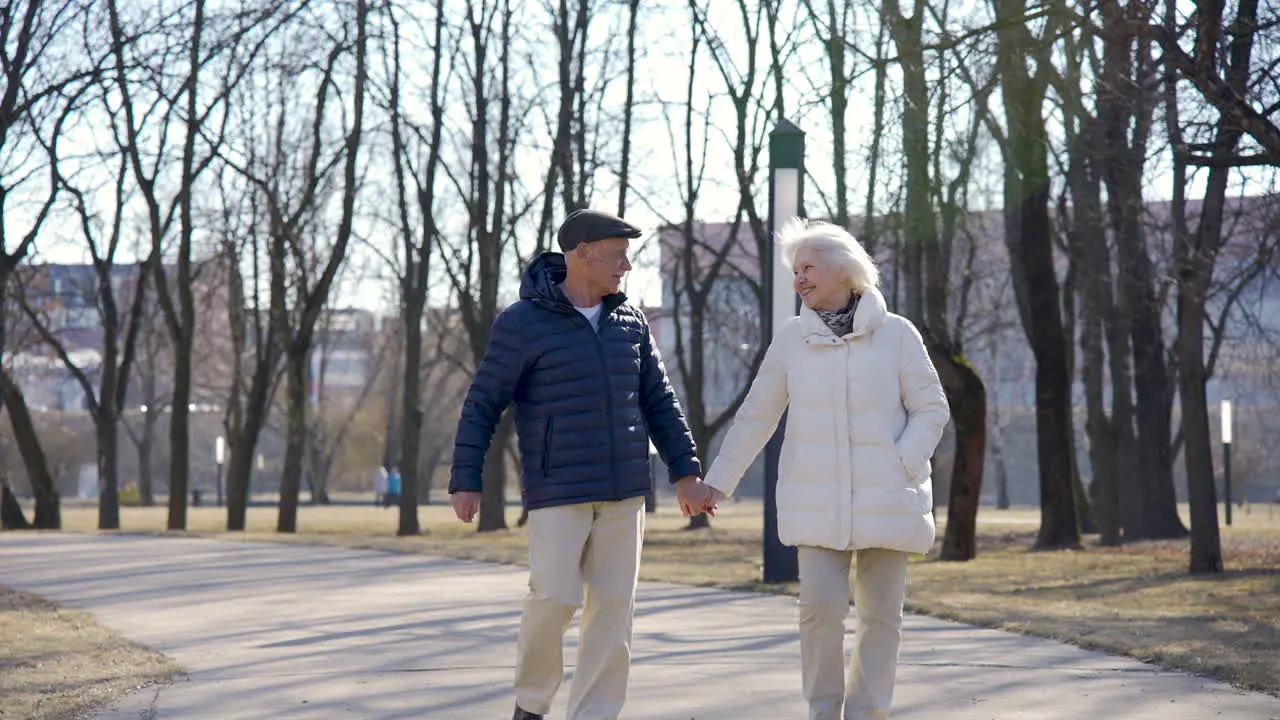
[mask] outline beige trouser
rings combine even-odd
[[[626,700],[634,603],[644,524],[644,497],[618,502],[587,503],[532,510],[529,514],[529,593],[524,603],[518,642],[515,687],[517,705],[535,714],[546,714],[564,677],[563,636],[577,608],[583,605],[577,663],[568,703],[567,720],[615,720]]]
[[[809,720],[883,720],[889,717],[899,651],[908,557],[904,552],[879,549],[841,551],[801,545],[798,549],[800,579],[799,620],[801,640],[803,691],[810,708]],[[844,675],[844,622],[849,610],[850,591],[849,578],[851,561],[857,558],[853,597],[856,613],[854,645],[846,682]]]

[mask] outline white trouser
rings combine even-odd
[[[567,720],[616,720],[625,701],[628,681],[634,602],[644,526],[644,497],[617,502],[587,503],[531,510],[528,517],[529,547],[529,593],[524,603],[518,642],[515,687],[517,705],[531,713],[547,714],[564,675],[563,636],[577,608],[583,605],[577,663],[569,698]]]
[[[810,707],[809,720],[887,720],[893,696],[901,633],[908,555],[903,552],[879,549],[840,551],[801,545],[798,550],[800,580],[799,621],[801,641],[803,690]],[[844,622],[849,610],[850,591],[849,578],[851,562],[856,560],[853,598],[856,615],[853,651],[846,682],[844,667]]]

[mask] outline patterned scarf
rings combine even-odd
[[[851,333],[854,316],[860,296],[856,294],[851,294],[849,302],[844,309],[833,311],[814,309],[817,315],[838,338]]]

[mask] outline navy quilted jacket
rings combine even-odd
[[[647,494],[650,484],[648,441],[650,437],[669,468],[671,481],[702,472],[681,407],[671,387],[644,315],[618,294],[605,297],[597,333],[557,286],[566,277],[564,255],[546,252],[532,262],[522,277],[521,299],[497,316],[488,348],[466,398],[457,430],[449,491],[480,491],[484,459],[503,410],[514,401],[523,474],[524,502],[528,509],[589,502],[615,501]]]

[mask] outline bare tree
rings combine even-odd
[[[847,110],[853,85],[850,69],[846,67],[848,47],[852,40],[852,19],[853,3],[826,0],[825,14],[817,8],[812,0],[801,0],[815,33],[824,44],[828,73],[826,85],[820,91],[821,102],[827,105],[832,134],[832,146],[834,181],[834,204],[828,211],[833,223],[843,228],[850,227],[850,207],[847,164],[848,145],[847,130]],[[873,130],[872,141],[877,142],[878,132]],[[880,106],[876,106],[877,115],[882,118]]]
[[[316,328],[351,239],[359,182],[358,169],[363,130],[367,5],[359,1],[352,16],[341,15],[339,31],[315,27],[316,42],[330,42],[323,63],[313,64],[306,50],[296,46],[298,38],[281,49],[270,85],[278,97],[267,122],[269,140],[250,138],[238,153],[222,152],[219,157],[260,194],[266,219],[269,290],[266,313],[261,311],[255,283],[253,328],[257,345],[242,429],[232,446],[228,477],[228,529],[243,529],[245,504],[256,444],[269,415],[272,390],[283,360],[287,417],[285,457],[282,472],[277,530],[294,533],[305,454],[310,364]],[[289,122],[291,102],[302,93],[295,92],[304,83],[314,83],[315,94],[308,127],[299,130]],[[352,55],[351,108],[330,109],[330,97],[343,93],[341,72]],[[333,227],[325,227],[326,202],[336,193],[341,199]],[[341,142],[332,141],[325,131],[334,121],[332,112],[343,118]],[[257,149],[260,142],[269,146],[265,153]]]
[[[1216,573],[1224,570],[1219,534],[1205,383],[1207,379],[1204,351],[1207,297],[1215,263],[1224,241],[1223,221],[1228,181],[1233,165],[1243,164],[1236,150],[1247,129],[1267,150],[1273,162],[1280,163],[1280,142],[1271,143],[1269,134],[1258,131],[1256,122],[1238,107],[1222,110],[1209,151],[1210,167],[1197,230],[1174,248],[1174,264],[1178,280],[1177,318],[1178,330],[1177,348],[1184,449],[1191,510],[1191,538],[1190,569],[1191,573]],[[1258,25],[1258,0],[1241,0],[1230,31],[1231,39],[1226,48],[1226,88],[1236,98],[1247,98],[1252,56]],[[1199,3],[1193,68],[1211,73],[1220,52],[1224,6],[1220,3]],[[1177,64],[1180,54],[1165,43],[1166,62]]]
[[[742,23],[742,45],[735,53],[708,19],[706,6],[690,0],[693,30],[700,37],[722,82],[734,115],[734,128],[714,128],[729,138],[733,155],[733,186],[737,193],[737,204],[722,246],[699,247],[700,242],[690,241],[682,252],[690,253],[681,282],[689,308],[675,306],[676,365],[683,383],[686,415],[697,449],[704,458],[712,439],[745,399],[746,383],[719,414],[712,414],[707,399],[709,365],[706,350],[714,313],[723,307],[712,303],[716,279],[724,274],[731,253],[763,258],[771,251],[764,220],[756,205],[758,177],[770,122],[781,120],[781,97],[763,98],[773,74],[779,72],[783,51],[770,36],[775,25],[766,25],[773,8],[741,1],[735,3],[736,14]],[[755,273],[738,273],[742,290],[716,300],[748,307],[754,301],[755,317],[763,318],[766,300],[765,288]],[[703,169],[693,172],[692,115],[686,115],[685,223],[690,229]],[[753,377],[766,349],[763,339],[750,344],[746,365]],[[686,109],[693,114],[693,57],[686,95]],[[770,62],[760,67],[761,39],[769,43]],[[689,528],[710,526],[706,514],[692,517]],[[686,316],[691,327],[686,331],[681,324]],[[745,240],[738,239],[745,230]]]
[[[1070,381],[1058,279],[1054,267],[1052,234],[1049,210],[1048,134],[1042,109],[1053,65],[1053,41],[1061,19],[1058,14],[1046,13],[1040,37],[1034,36],[1028,26],[1028,3],[1024,0],[992,0],[996,16],[997,60],[1006,124],[1001,144],[1005,162],[1004,187],[1005,240],[1010,254],[1019,314],[1036,360],[1037,443],[1041,499],[1041,525],[1036,542],[1038,548],[1073,547],[1080,544],[1079,518],[1075,500]]]
[[[398,535],[419,534],[418,502],[430,502],[430,484],[422,482],[421,446],[424,422],[422,399],[423,329],[431,280],[432,251],[438,241],[439,232],[436,219],[436,188],[441,159],[440,150],[444,118],[442,61],[446,52],[444,30],[446,21],[443,0],[436,1],[434,18],[429,98],[429,126],[426,130],[404,117],[401,96],[401,31],[393,6],[388,9],[387,17],[392,29],[391,61],[388,106],[390,117],[399,227],[403,255],[399,279],[404,361],[401,369],[403,387],[402,428],[399,463],[402,479]],[[426,160],[421,167],[413,167],[413,157],[421,152],[425,144]],[[410,203],[407,176],[412,179],[414,203]],[[410,145],[406,137],[406,126],[417,142]],[[411,206],[417,211],[416,226],[410,219]]]
[[[140,324],[135,360],[133,364],[134,390],[133,396],[139,409],[141,427],[130,421],[127,415],[121,418],[122,426],[134,447],[138,461],[140,504],[149,507],[155,505],[154,484],[155,452],[160,420],[169,408],[168,398],[160,379],[167,359],[167,334],[160,324],[159,309],[153,304],[144,309]]]
[[[512,119],[511,73],[511,36],[513,11],[509,0],[491,6],[486,0],[468,0],[463,31],[470,41],[464,77],[471,133],[468,143],[469,169],[465,178],[449,173],[459,194],[465,199],[469,220],[464,238],[442,233],[438,236],[442,263],[456,297],[463,325],[468,338],[473,362],[477,365],[488,347],[492,325],[498,313],[498,292],[506,248],[513,244],[508,217],[508,194],[514,181],[513,164],[515,129]],[[500,422],[485,461],[482,502],[476,530],[486,532],[506,528],[505,509],[507,466],[505,459],[514,428],[511,411]],[[491,128],[489,105],[498,103],[498,126],[495,133]],[[497,163],[491,167],[491,143],[497,147]],[[495,63],[490,57],[496,43],[498,56]],[[498,87],[489,86],[490,77],[497,77]]]
[[[76,24],[84,20],[84,7],[72,1],[15,0],[0,11],[0,71],[4,84],[0,91],[0,395],[7,410],[36,498],[35,528],[60,527],[59,497],[23,396],[3,360],[6,343],[7,295],[15,268],[28,256],[63,187],[57,175],[59,141],[69,116],[77,110],[79,99],[101,68],[73,59],[76,53],[66,53],[58,46]],[[9,200],[29,200],[26,213],[6,207]]]
[[[48,316],[64,299],[46,291],[33,303],[26,282],[19,282],[19,296],[24,312],[42,339],[60,360],[82,390],[95,429],[99,494],[99,529],[119,529],[119,431],[146,301],[146,270],[152,260],[147,259],[132,267],[117,265],[126,197],[128,155],[116,157],[118,165],[114,178],[113,207],[106,214],[96,208],[83,189],[75,185],[53,165],[58,180],[71,196],[84,241],[90,252],[93,275],[91,287],[67,289],[92,302],[102,326],[101,351],[96,368],[81,367],[69,352],[63,338]],[[106,230],[99,227],[98,218],[105,215],[108,219]],[[27,281],[36,280],[36,272],[28,274]],[[118,291],[125,286],[129,290],[127,295]],[[121,313],[123,303],[128,313]]]
[[[283,242],[277,222],[263,210],[263,194],[253,187],[242,190],[232,187],[230,164],[225,163],[220,170],[218,186],[222,202],[222,233],[221,252],[227,289],[227,315],[231,365],[229,389],[223,419],[227,445],[228,460],[225,480],[228,530],[243,530],[251,484],[252,462],[260,435],[267,422],[280,377],[281,338],[284,313],[283,284],[274,274],[267,278],[270,296],[265,309],[261,296],[264,275],[261,265],[261,226],[267,225],[271,260],[282,256],[278,243]],[[242,127],[250,127],[261,104],[243,101],[238,109],[242,114]],[[278,263],[268,262],[269,267],[278,268]]]
[[[585,111],[586,34],[590,18],[590,0],[578,0],[571,17],[568,0],[556,0],[556,4],[547,3],[547,9],[551,13],[552,29],[556,39],[557,59],[556,64],[558,97],[548,165],[542,192],[542,207],[538,226],[536,254],[550,249],[558,188],[564,215],[585,205],[587,178],[577,172],[578,167],[586,165],[581,150],[585,145],[586,128]],[[629,145],[624,147],[624,152],[629,151]]]
[[[1152,65],[1146,43],[1135,43],[1126,28],[1130,15],[1142,12],[1140,3],[1102,5],[1105,22],[1103,57],[1097,92],[1099,169],[1107,194],[1107,219],[1117,245],[1117,281],[1132,336],[1134,386],[1136,391],[1138,487],[1128,488],[1121,497],[1138,499],[1121,502],[1127,534],[1135,538],[1184,537],[1186,532],[1177,514],[1173,485],[1172,456],[1169,447],[1171,432],[1171,383],[1166,365],[1161,316],[1163,303],[1144,234],[1142,176],[1151,124],[1153,94],[1143,89],[1152,85]]]
[[[1093,478],[1092,495],[1100,510],[1101,543],[1108,546],[1120,543],[1121,482],[1128,484],[1129,507],[1142,507],[1142,493],[1136,463],[1132,392],[1129,368],[1130,351],[1129,338],[1130,318],[1125,294],[1113,294],[1112,260],[1101,197],[1103,154],[1098,117],[1086,108],[1084,90],[1085,57],[1093,46],[1093,36],[1085,28],[1079,41],[1070,33],[1064,34],[1065,70],[1055,83],[1062,105],[1066,140],[1065,187],[1059,201],[1059,217],[1065,226],[1066,243],[1073,276],[1079,278],[1073,289],[1078,296],[1080,348],[1083,358],[1080,364],[1086,403],[1086,427]],[[1112,389],[1112,409],[1109,416],[1104,399],[1108,358]],[[1107,58],[1114,60],[1114,51]]]
[[[623,108],[623,122],[621,160],[619,172],[618,207],[617,216],[625,216],[627,205],[627,196],[630,185],[630,162],[632,146],[633,122],[635,103],[634,89],[636,72],[636,34],[640,0],[627,0],[628,11],[627,40],[626,98]]]
[[[306,438],[308,371],[317,320],[327,302],[334,279],[344,259],[351,237],[359,186],[358,169],[363,133],[363,118],[367,76],[366,60],[368,7],[365,0],[356,0],[354,18],[344,19],[341,33],[330,54],[317,99],[315,118],[317,131],[325,115],[324,109],[328,93],[336,90],[332,70],[341,54],[354,51],[354,70],[350,126],[347,130],[342,148],[334,157],[342,157],[343,167],[341,209],[331,246],[325,254],[318,277],[310,281],[305,274],[295,278],[293,320],[285,349],[286,367],[286,392],[289,417],[277,528],[279,532],[295,533],[297,508]],[[296,269],[303,270],[312,257],[320,255],[314,248],[305,249],[296,235],[291,244]],[[318,134],[312,146],[314,154],[310,167],[316,167],[321,151]]]
[[[669,225],[662,239],[664,259],[662,270],[670,288],[676,379],[681,388],[690,430],[699,456],[708,458],[712,441],[732,418],[745,399],[749,384],[745,381],[757,371],[767,347],[759,338],[758,318],[763,316],[761,283],[744,264],[754,245],[741,237],[741,220],[730,223],[723,233],[712,236],[697,221],[698,205],[706,173],[709,126],[706,119],[710,108],[699,108],[695,75],[704,38],[703,30],[695,26],[691,33],[681,138],[677,139],[668,122],[673,158],[677,166],[684,165],[675,178],[683,206],[683,219]],[[725,359],[727,367],[716,362],[723,354],[708,352],[711,348],[738,348]],[[690,528],[710,525],[706,514],[693,517]],[[700,138],[694,120],[702,117]]]
[[[192,0],[182,11],[156,19],[144,14],[126,18],[120,12],[117,0],[107,0],[108,23],[118,101],[124,115],[123,147],[129,158],[135,184],[145,203],[151,249],[152,279],[170,338],[174,372],[170,423],[169,514],[167,524],[170,529],[185,529],[190,467],[189,413],[192,402],[192,371],[196,324],[195,282],[198,265],[193,258],[197,224],[193,204],[197,182],[218,156],[232,113],[226,111],[227,100],[246,75],[267,38],[281,27],[294,8],[276,3],[265,3],[263,7],[209,15],[205,0]],[[170,145],[170,126],[180,127],[181,150]],[[141,51],[128,41],[141,35],[149,39]],[[151,71],[160,67],[180,69],[175,73]],[[213,91],[207,98],[202,94],[211,85]],[[172,278],[167,268],[172,257]],[[176,251],[168,246],[176,239]],[[216,84],[209,76],[217,72]]]
[[[944,32],[948,25],[947,9],[929,8],[923,0],[915,0],[910,17],[905,15],[898,0],[885,0],[882,14],[896,48],[904,86],[902,122],[903,154],[906,166],[906,197],[903,212],[903,248],[898,259],[903,275],[906,316],[919,326],[947,394],[956,431],[956,459],[952,466],[947,528],[942,551],[943,560],[968,560],[976,555],[976,520],[986,448],[986,390],[981,378],[962,353],[968,284],[972,282],[972,252],[956,293],[952,293],[952,255],[961,231],[964,205],[984,114],[975,110],[950,156],[955,175],[945,182],[941,162],[949,117],[952,113],[949,65],[953,62],[946,51],[937,53],[939,82],[931,83],[924,39],[926,16],[930,13]],[[995,83],[993,79],[969,84],[974,108],[984,107]],[[961,301],[953,314],[947,301],[954,295]]]
[[[1137,31],[1158,42],[1164,53],[1163,60],[1171,75],[1191,82],[1206,102],[1221,113],[1223,123],[1242,136],[1248,134],[1262,150],[1251,154],[1236,154],[1234,148],[1224,151],[1217,143],[1189,144],[1179,149],[1187,153],[1183,160],[1190,164],[1211,167],[1238,167],[1254,165],[1280,165],[1280,128],[1274,119],[1280,114],[1280,105],[1273,104],[1260,110],[1254,106],[1254,94],[1241,91],[1249,83],[1252,45],[1262,31],[1275,29],[1274,17],[1259,23],[1258,3],[1247,0],[1239,4],[1235,21],[1226,30],[1238,43],[1228,49],[1227,63],[1220,62],[1225,4],[1219,0],[1196,0],[1194,19],[1196,33],[1192,53],[1188,53],[1180,44],[1182,29],[1176,21],[1178,6],[1173,0],[1167,0],[1164,23],[1150,23],[1143,14],[1135,18],[1134,26]],[[1257,75],[1260,82],[1275,76],[1273,63]],[[1147,3],[1144,9],[1151,14],[1155,3]]]

